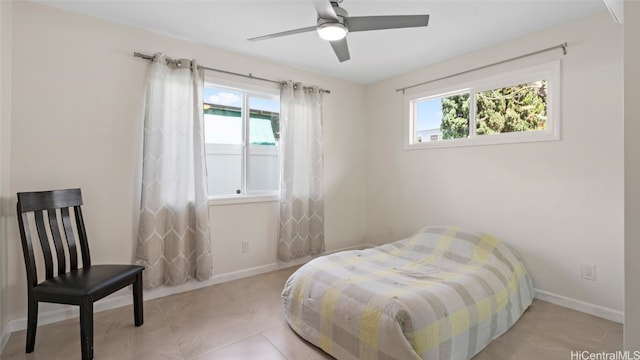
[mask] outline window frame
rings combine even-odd
[[[404,137],[403,141],[405,150],[474,146],[532,142],[553,141],[560,140],[561,119],[560,115],[561,71],[560,60],[553,61],[506,72],[482,77],[467,81],[454,82],[449,85],[442,85],[444,81],[438,81],[410,92],[406,92],[404,96]],[[476,94],[485,91],[517,85],[541,80],[547,80],[547,112],[546,129],[540,130],[480,135],[476,134]],[[415,106],[419,101],[459,94],[469,92],[469,99],[471,103],[469,107],[469,137],[434,141],[418,142],[415,135],[416,131]]]
[[[250,203],[280,201],[280,189],[274,190],[266,190],[248,191],[248,158],[251,154],[249,141],[250,129],[249,113],[246,119],[244,110],[249,108],[249,97],[271,98],[276,99],[280,102],[280,88],[277,83],[272,86],[261,86],[214,76],[205,76],[204,83],[204,87],[213,87],[232,90],[243,93],[242,107],[243,111],[242,117],[242,134],[243,138],[240,145],[231,145],[241,147],[241,178],[242,194],[209,195],[208,201],[209,205],[220,205]],[[277,149],[279,164],[281,155],[279,143]],[[204,142],[206,158],[207,146],[211,144]],[[203,97],[203,103],[207,101]],[[278,174],[278,184],[280,175]]]

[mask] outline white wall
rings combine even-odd
[[[637,137],[640,132],[640,62],[640,2],[624,1],[624,75],[625,143],[625,307],[624,340],[625,350],[640,350],[640,280],[640,237],[640,179],[640,142]]]
[[[132,56],[134,50],[150,54],[161,51],[170,56],[196,58],[203,65],[280,80],[292,79],[332,90],[326,97],[324,109],[325,139],[326,244],[328,251],[364,243],[366,194],[364,185],[366,148],[360,135],[364,126],[364,86],[322,76],[152,33],[121,26],[27,2],[16,2],[13,7],[13,118],[11,132],[11,202],[15,203],[15,192],[81,186],[85,200],[85,216],[94,263],[127,262],[132,260],[138,203],[139,150],[141,135],[141,107],[148,62]],[[216,276],[275,263],[277,202],[211,207],[214,271]],[[26,294],[24,269],[16,224],[11,224],[8,272],[8,321],[22,319],[26,314],[25,300]],[[245,237],[251,240],[251,252],[242,254],[240,243]],[[53,308],[42,306],[42,311]]]
[[[7,315],[7,244],[9,240],[7,236],[7,222],[16,220],[13,215],[13,205],[9,199],[10,195],[9,187],[10,179],[10,132],[11,126],[10,122],[11,112],[11,37],[12,3],[2,1],[0,5],[0,352],[8,340],[9,334]]]
[[[368,149],[368,195],[367,236],[370,241],[382,243],[403,237],[428,224],[453,225],[494,234],[521,253],[538,289],[577,301],[571,302],[604,311],[621,322],[623,302],[623,135],[622,27],[614,24],[607,12],[478,51],[377,83],[367,88]],[[562,141],[407,151],[403,149],[403,95],[394,89],[452,74],[555,45],[568,41],[568,55],[562,56],[559,50],[439,82],[448,84],[557,58],[562,58]],[[597,265],[597,282],[580,279],[581,263]]]

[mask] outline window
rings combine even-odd
[[[494,144],[521,142],[559,140],[559,62],[557,61],[508,73],[443,88],[432,85],[431,89],[405,95],[406,123],[406,149]]]
[[[206,82],[204,90],[204,124],[209,196],[218,197],[277,194],[279,190],[279,115],[280,110],[279,93],[277,89],[249,90]]]

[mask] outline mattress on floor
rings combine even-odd
[[[451,227],[426,227],[409,238],[374,248],[341,252],[317,258],[304,265],[289,278],[282,293],[286,319],[292,329],[302,337],[337,359],[469,359],[512,326],[531,303],[533,298],[532,282],[521,259],[503,243],[488,234],[467,232]]]

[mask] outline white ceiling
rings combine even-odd
[[[110,21],[149,30],[235,52],[363,84],[371,83],[464,53],[585,16],[607,10],[603,0],[446,0],[380,1],[346,0],[340,5],[352,16],[430,14],[429,26],[425,28],[398,29],[352,33],[347,36],[352,59],[340,64],[329,44],[319,38],[315,32],[310,32],[256,42],[247,42],[248,38],[272,33],[316,25],[316,11],[311,1],[293,0],[174,1],[159,0],[116,1],[110,0],[34,0],[40,3]],[[176,57],[185,57],[189,54],[167,54]],[[215,67],[215,63],[202,65]]]

